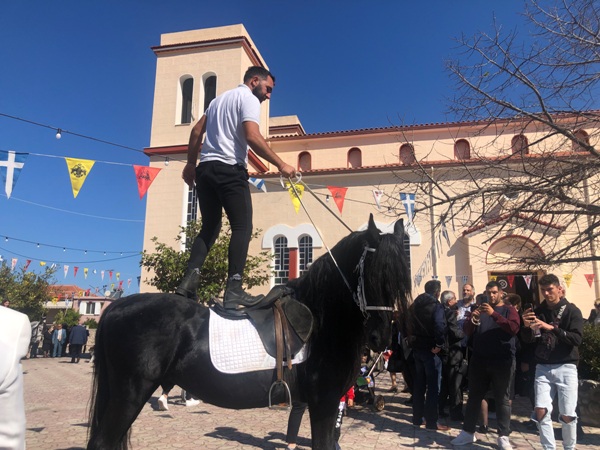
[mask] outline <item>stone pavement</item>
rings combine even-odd
[[[157,391],[145,406],[134,424],[131,438],[132,448],[136,450],[160,449],[284,449],[287,418],[287,412],[264,409],[234,411],[203,404],[187,408],[179,398],[179,388],[175,388],[170,399],[169,411],[161,412],[156,409]],[[86,447],[87,423],[87,410],[90,394],[92,367],[85,359],[78,364],[69,364],[70,358],[44,359],[23,360],[27,425],[27,449],[81,449]],[[358,407],[350,411],[343,424],[340,445],[345,450],[382,450],[395,449],[452,448],[449,441],[458,434],[460,423],[440,421],[454,428],[449,432],[444,433],[415,429],[411,424],[411,407],[404,404],[408,394],[387,394],[390,384],[388,373],[382,373],[376,379],[377,391],[385,397],[386,404],[383,411],[376,412],[367,407]],[[511,441],[516,450],[540,449],[538,436],[527,430],[521,423],[527,420],[528,410],[527,402],[518,398],[514,403]],[[578,445],[578,450],[598,449],[600,445],[600,429],[585,427],[586,437]],[[496,433],[490,433],[475,444],[456,448],[467,449],[496,449]],[[299,446],[310,448],[310,433],[308,417],[304,418],[300,432]],[[490,428],[494,428],[495,422],[490,419]]]

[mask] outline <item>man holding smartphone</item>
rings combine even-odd
[[[511,412],[509,398],[509,387],[515,368],[516,337],[520,327],[520,319],[517,310],[510,305],[505,305],[502,301],[502,289],[497,281],[491,281],[486,286],[487,302],[480,304],[478,308],[473,311],[464,323],[464,333],[473,337],[473,353],[469,367],[468,379],[469,383],[469,395],[466,408],[463,430],[452,442],[453,445],[466,445],[476,441],[475,432],[477,421],[481,407],[481,403],[491,383],[497,407],[498,430],[499,434],[498,447],[502,450],[508,450],[512,449],[509,439]]]
[[[553,396],[558,393],[559,420],[562,426],[563,449],[568,450],[575,449],[577,433],[577,417],[576,410],[578,395],[578,379],[577,366],[579,359],[578,348],[582,341],[583,327],[583,318],[580,310],[564,298],[564,291],[560,284],[558,277],[552,274],[546,274],[538,281],[544,300],[535,311],[528,309],[523,313],[524,327],[521,335],[525,342],[536,342],[535,358],[537,363],[535,377],[535,405],[533,418],[537,423],[542,449],[555,449],[556,445],[551,417]]]

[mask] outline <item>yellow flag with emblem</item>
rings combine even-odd
[[[298,184],[294,184],[294,187],[289,182],[285,184],[290,196],[296,213],[298,213],[300,208],[302,196],[304,191],[304,185]]]
[[[76,198],[86,178],[94,165],[95,161],[91,160],[78,159],[74,158],[65,158],[68,167],[74,198]]]

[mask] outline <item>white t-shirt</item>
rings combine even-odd
[[[213,100],[206,111],[206,136],[201,151],[200,162],[219,161],[232,165],[239,164],[247,166],[248,145],[243,128],[243,122],[250,121],[260,123],[260,101],[253,94],[250,88],[243,83],[237,87],[224,93]]]

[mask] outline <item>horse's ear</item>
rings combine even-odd
[[[380,231],[375,224],[373,217],[373,215],[371,212],[369,219],[367,231],[368,231],[368,237],[372,244],[376,244],[379,242],[380,238]]]
[[[394,234],[402,238],[405,234],[405,230],[403,222],[403,219],[400,219],[396,221],[394,227]]]

